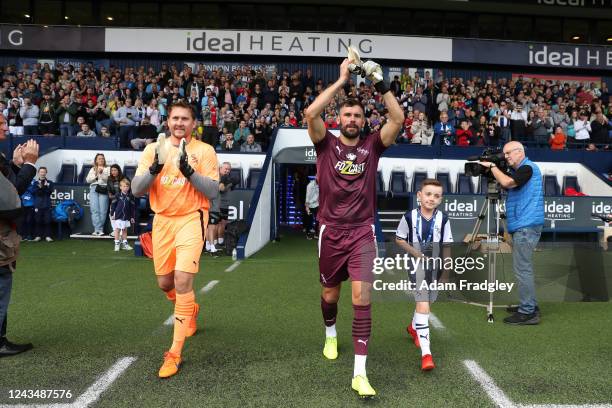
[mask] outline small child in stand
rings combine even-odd
[[[130,181],[124,178],[120,182],[120,192],[112,203],[110,209],[111,221],[114,231],[114,251],[127,250],[132,250],[133,248],[128,244],[127,237],[127,230],[135,221],[135,201],[130,191]]]

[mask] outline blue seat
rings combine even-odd
[[[545,175],[544,180],[544,195],[547,196],[556,196],[560,194],[560,190],[559,185],[557,181],[557,177],[554,175]]]
[[[79,172],[78,181],[77,179],[78,184],[87,184],[86,179],[87,175],[93,166],[92,164],[83,164],[82,167],[80,174]]]
[[[75,184],[77,181],[77,168],[76,163],[70,163],[64,162],[62,165],[59,173],[56,180],[57,183],[68,184]]]
[[[474,194],[474,185],[473,185],[471,176],[461,173],[463,174],[458,174],[456,186],[456,193],[459,194]]]
[[[123,175],[129,180],[133,180],[134,177],[137,169],[137,167],[132,165],[126,165],[123,170]]]
[[[247,183],[246,188],[250,189],[254,189],[257,188],[258,181],[262,170],[258,168],[251,168],[247,177]]]
[[[439,172],[441,173],[436,173],[436,178],[442,185],[443,190],[443,194],[444,194],[452,193],[452,191],[450,179],[450,174],[446,172]]]
[[[403,196],[408,194],[408,188],[404,171],[392,171],[391,176],[390,187],[389,191],[395,196]]]
[[[565,193],[566,189],[569,188],[573,188],[580,193],[581,189],[577,179],[577,176],[564,176],[563,181],[563,193]]]
[[[230,172],[230,177],[234,180],[239,180],[239,185],[236,187],[240,188],[244,188],[244,182],[243,177],[242,168],[238,167],[239,168],[232,168]]]
[[[427,177],[427,173],[425,172],[415,172],[413,176],[413,178],[411,190],[413,192],[417,192],[420,188],[422,183]]]

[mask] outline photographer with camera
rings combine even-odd
[[[542,175],[538,166],[526,157],[523,145],[515,140],[504,145],[503,152],[505,160],[510,168],[509,174],[500,169],[497,160],[485,161],[481,160],[477,163],[488,169],[490,173],[508,193],[506,201],[506,212],[508,231],[512,236],[513,244],[513,268],[518,283],[519,299],[519,308],[509,308],[509,312],[515,313],[504,319],[504,323],[516,325],[534,325],[540,323],[540,315],[535,295],[535,287],[532,263],[532,254],[539,240],[544,222],[544,203],[542,179]]]
[[[29,350],[33,347],[31,343],[25,344],[16,344],[11,342],[6,338],[7,322],[7,315],[12,286],[12,281],[19,249],[20,238],[16,231],[15,221],[21,214],[21,208],[19,195],[24,193],[31,183],[36,173],[35,163],[38,158],[39,146],[34,140],[30,140],[24,144],[19,146],[14,150],[12,164],[0,152],[0,283],[0,357],[12,356]]]

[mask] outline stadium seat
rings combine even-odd
[[[408,186],[406,180],[406,176],[404,167],[400,166],[394,166],[391,173],[390,184],[389,189],[390,193],[394,196],[407,196],[408,192]]]
[[[442,167],[437,170],[436,177],[436,178],[442,185],[444,194],[448,194],[453,192],[452,189],[450,178],[450,171],[448,168]]]
[[[75,160],[64,160],[61,166],[61,168],[56,180],[57,183],[66,184],[73,184],[77,182],[77,166]]]
[[[577,179],[577,174],[576,172],[572,170],[568,170],[565,174],[563,179],[563,183],[562,192],[564,194],[567,188],[574,188],[577,192],[581,192],[580,186]]]
[[[80,184],[86,184],[86,179],[87,175],[92,167],[93,167],[93,160],[87,160],[89,161],[84,161],[80,172],[78,178],[77,183]]]
[[[232,168],[230,172],[230,175],[232,179],[238,179],[240,184],[236,187],[240,188],[244,188],[244,184],[242,168],[240,167],[235,167],[232,164]]]
[[[487,192],[488,186],[488,182],[487,177],[481,175],[479,178],[478,190],[478,194],[486,194]]]
[[[427,178],[427,169],[423,167],[417,167],[414,172],[413,177],[411,189],[412,193],[418,191],[420,187],[422,182]]]
[[[456,190],[455,188],[457,194],[474,194],[474,186],[472,182],[472,177],[462,173],[457,176]]]
[[[126,161],[124,164],[123,171],[123,175],[130,180],[133,180],[134,177],[138,166],[138,163],[134,161]]]
[[[377,173],[377,183],[376,188],[378,196],[379,195],[384,195],[386,194],[383,176],[382,175],[382,171],[379,170]]]
[[[254,189],[257,188],[258,181],[262,171],[260,163],[259,165],[252,165],[252,166],[249,170],[248,176],[247,177],[246,188],[250,189]]]
[[[557,181],[557,177],[554,170],[547,170],[544,179],[544,196],[556,196],[560,194],[560,190],[559,185]]]

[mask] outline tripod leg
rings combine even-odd
[[[477,221],[472,231],[472,235],[467,248],[465,257],[468,257],[472,249],[481,226],[483,218],[488,214],[488,207],[489,203],[487,199],[485,202],[479,213]]]

